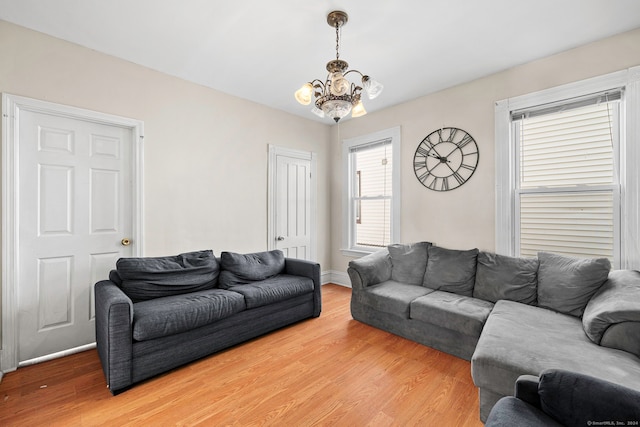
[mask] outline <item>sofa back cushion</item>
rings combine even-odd
[[[461,295],[468,296],[472,296],[475,280],[478,249],[464,250],[457,250],[447,249],[435,246],[430,246],[428,250],[428,255],[427,266],[423,281],[423,285],[432,289],[455,293]]]
[[[231,286],[235,285],[244,284],[267,279],[281,273],[284,269],[285,265],[285,258],[283,252],[279,250],[244,254],[229,252],[222,252],[220,258],[221,270],[219,285],[222,289],[227,289]]]
[[[131,258],[120,258],[116,263],[116,271],[122,282],[120,286],[133,302],[137,302],[167,296],[211,289],[216,286],[219,273],[219,265],[211,250],[195,251],[174,256]]]
[[[473,297],[496,303],[500,299],[534,305],[537,297],[537,282],[538,258],[518,258],[481,251],[478,255],[477,262],[477,267]]]
[[[415,285],[421,285],[423,281],[428,259],[428,248],[433,245],[429,242],[419,242],[407,244],[393,244],[388,246],[388,249],[392,264],[391,279],[398,282]]]
[[[607,258],[591,259],[581,259],[544,252],[538,252],[539,261],[538,278],[538,305],[553,310],[578,317],[582,315],[589,300],[607,279],[611,266],[610,262]]]

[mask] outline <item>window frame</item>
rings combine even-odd
[[[638,244],[640,221],[640,173],[636,165],[640,163],[640,115],[640,66],[533,93],[498,101],[495,106],[496,184],[496,206],[495,229],[496,252],[504,255],[517,256],[518,252],[517,239],[518,212],[516,204],[518,148],[514,145],[514,127],[511,120],[511,112],[564,101],[595,93],[618,89],[624,90],[624,97],[620,102],[619,115],[621,132],[619,136],[620,165],[619,176],[620,185],[618,227],[620,237],[619,252],[613,268],[632,269],[640,269],[640,248]]]
[[[355,173],[352,173],[352,165],[351,152],[354,147],[369,145],[378,141],[391,140],[392,166],[392,187],[390,225],[390,243],[398,242],[400,237],[400,222],[401,188],[400,181],[401,149],[400,126],[361,136],[342,140],[343,186],[342,221],[343,225],[342,236],[342,246],[341,251],[343,255],[357,257],[362,256],[380,250],[380,247],[357,246],[355,240],[356,209],[351,196],[353,187],[356,183]]]

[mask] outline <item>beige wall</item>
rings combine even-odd
[[[0,21],[0,91],[139,119],[145,122],[145,247],[147,255],[158,255],[203,248],[246,252],[266,249],[267,144],[318,152],[318,238],[318,258],[324,271],[345,271],[349,258],[341,255],[342,229],[342,177],[340,140],[400,125],[402,130],[402,241],[430,240],[445,247],[495,249],[494,204],[494,101],[619,70],[640,64],[640,29],[600,41],[458,86],[334,126],[318,123],[237,98],[11,24]],[[441,193],[426,190],[414,177],[412,161],[415,148],[425,135],[442,126],[460,127],[474,136],[480,148],[479,166],[471,180],[455,191]]]
[[[137,119],[144,121],[145,254],[151,256],[210,248],[217,254],[224,250],[243,252],[259,251],[267,249],[267,178],[268,144],[316,152],[318,159],[318,259],[324,268],[330,265],[329,166],[330,130],[327,126],[213,90],[5,22],[0,20],[0,91]]]
[[[640,28],[633,31],[593,43],[461,85],[340,124],[340,129],[332,131],[332,159],[333,167],[331,181],[332,254],[331,265],[333,270],[345,272],[349,258],[341,254],[342,231],[341,227],[342,197],[341,140],[401,125],[402,153],[402,207],[401,212],[402,242],[426,240],[445,247],[460,249],[477,248],[488,250],[495,250],[494,105],[496,101],[640,65]],[[479,165],[471,179],[461,187],[449,192],[434,192],[423,187],[415,177],[412,163],[416,147],[427,134],[443,126],[459,127],[470,133],[477,141],[480,152]]]

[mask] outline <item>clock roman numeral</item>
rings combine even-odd
[[[473,139],[469,134],[466,134],[464,138],[456,144],[460,148],[462,148],[474,140]]]
[[[418,154],[424,157],[428,157],[430,150],[425,148],[421,146],[419,146],[417,150],[416,155],[418,155]]]
[[[441,188],[442,191],[448,191],[449,189],[448,176],[447,178],[443,178]]]
[[[436,190],[437,188],[437,183],[438,179],[439,178],[435,177],[434,178],[427,186],[429,189]]]
[[[453,173],[453,177],[455,178],[459,185],[462,185],[465,181],[465,180],[457,171]]]
[[[455,128],[450,128],[450,132],[449,136],[446,141],[452,143],[459,129]]]
[[[425,183],[428,177],[431,176],[430,170],[429,172],[428,170],[423,173],[419,175],[418,174],[418,178],[421,182]]]
[[[425,145],[429,150],[433,148],[434,146],[434,144],[430,141],[429,136],[426,136],[422,141],[420,145]]]

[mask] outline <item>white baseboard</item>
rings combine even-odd
[[[345,272],[333,270],[329,270],[321,273],[321,283],[324,284],[331,283],[351,288],[350,280],[348,274]]]

